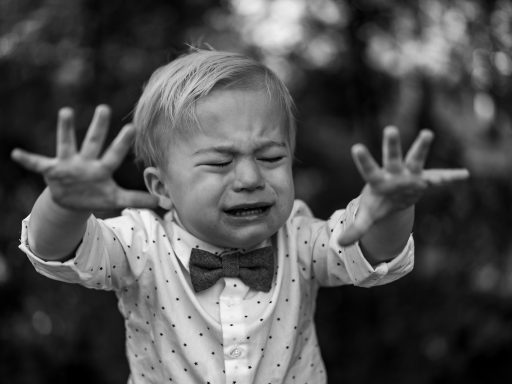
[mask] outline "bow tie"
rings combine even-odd
[[[269,246],[244,253],[240,252],[236,252],[219,256],[200,249],[192,249],[189,263],[189,267],[193,288],[197,293],[212,286],[222,277],[237,277],[248,286],[253,289],[266,292],[270,291],[274,270],[274,263],[273,248]]]

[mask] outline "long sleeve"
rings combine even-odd
[[[414,242],[412,236],[400,254],[388,262],[384,262],[374,266],[370,265],[363,255],[358,243],[347,247],[340,247],[337,240],[342,232],[354,219],[359,200],[355,199],[349,203],[346,209],[338,210],[326,221],[313,218],[309,209],[303,202],[297,201],[294,207],[288,226],[289,236],[295,239],[297,256],[302,273],[317,280],[319,286],[335,286],[349,284],[365,287],[370,287],[389,283],[407,274],[412,270],[414,263]]]
[[[27,229],[30,216],[23,221],[20,244],[20,248],[27,256],[38,272],[47,277],[64,282],[80,284],[90,288],[109,290],[116,290],[132,284],[144,268],[149,253],[155,245],[158,236],[165,236],[165,232],[162,226],[158,224],[158,218],[152,211],[136,210],[124,210],[122,216],[105,220],[98,219],[91,215],[88,221],[85,235],[73,258],[63,262],[57,261],[46,261],[37,256],[29,247],[27,237]]]

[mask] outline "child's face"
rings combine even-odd
[[[269,238],[282,226],[290,214],[294,198],[294,190],[292,176],[292,155],[284,124],[283,114],[279,107],[268,101],[265,91],[251,90],[215,90],[197,103],[196,113],[203,131],[183,137],[170,146],[166,166],[161,169],[161,179],[182,224],[193,235],[212,244],[223,247],[249,248]]]

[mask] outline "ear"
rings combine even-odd
[[[154,167],[149,167],[144,170],[143,175],[146,187],[150,193],[158,198],[158,203],[161,208],[168,210],[172,209],[172,199],[167,187],[162,176],[161,172],[158,168]]]

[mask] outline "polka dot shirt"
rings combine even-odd
[[[64,262],[44,261],[31,252],[27,243],[27,218],[23,222],[20,248],[26,253],[38,272],[53,279],[81,284],[87,287],[115,291],[126,326],[126,349],[131,372],[128,383],[231,384],[266,383],[327,383],[313,320],[318,287],[350,284],[367,287],[388,283],[408,273],[413,267],[414,242],[411,237],[401,254],[391,261],[373,267],[364,259],[358,245],[342,248],[335,241],[343,229],[353,219],[358,202],[357,198],[344,210],[336,211],[328,221],[316,220],[302,201],[296,201],[289,219],[276,235],[265,244],[275,243],[276,268],[271,290],[267,293],[252,290],[236,278],[223,278],[210,288],[197,294],[192,290],[188,268],[189,253],[194,246],[220,255],[227,251],[203,242],[185,231],[170,212],[163,220],[150,210],[126,209],[120,217],[104,220],[91,217],[88,222],[85,236],[74,258]]]

